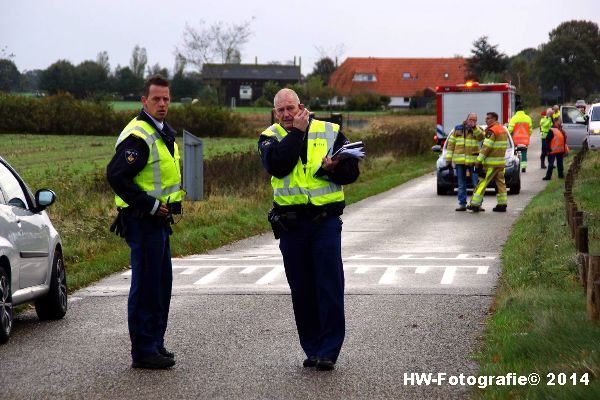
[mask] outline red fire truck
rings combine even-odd
[[[516,97],[515,87],[507,83],[498,83],[480,84],[476,82],[468,81],[464,84],[440,86],[436,86],[437,120],[436,133],[434,137],[435,143],[442,146],[452,129],[465,120],[468,113],[473,112],[478,115],[478,124],[483,125],[486,113],[492,111],[497,113],[501,124],[508,123],[514,112]]]

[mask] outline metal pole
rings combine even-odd
[[[184,130],[183,133],[183,140],[184,150],[183,159],[184,163],[183,172],[183,183],[184,189],[187,193],[187,198],[192,201],[203,200],[203,144],[201,139]]]

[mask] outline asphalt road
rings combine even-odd
[[[478,347],[500,273],[500,251],[512,225],[530,199],[544,187],[543,170],[539,169],[539,135],[536,131],[529,153],[530,166],[522,178],[522,193],[508,198],[508,213],[490,212],[496,201],[492,192],[486,196],[483,205],[488,211],[477,214],[454,211],[457,196],[437,196],[434,172],[348,207],[343,217],[343,248],[346,282],[347,336],[335,372],[320,372],[302,368],[303,355],[297,340],[290,299],[277,242],[269,234],[253,237],[205,254],[174,260],[174,289],[166,346],[177,354],[177,365],[169,371],[131,370],[126,315],[126,298],[130,277],[128,272],[116,274],[72,295],[67,316],[61,321],[39,322],[31,310],[17,316],[11,341],[0,348],[0,398],[5,399],[56,398],[86,398],[153,399],[158,398],[297,399],[465,398],[473,388],[445,383],[425,386],[404,379],[412,373],[477,374],[478,367],[471,357]]]

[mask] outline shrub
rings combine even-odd
[[[371,111],[380,110],[388,105],[390,101],[389,97],[380,95],[375,93],[363,93],[352,96],[347,100],[346,105],[347,110],[356,111]]]
[[[115,111],[108,103],[101,101],[94,102],[77,100],[70,94],[64,93],[39,99],[17,95],[11,95],[0,93],[0,112],[4,119],[0,127],[0,133],[25,133],[97,135],[117,135],[124,127],[137,113],[133,111]],[[180,107],[172,107],[169,111],[168,121],[177,131],[185,129],[200,136],[225,137],[239,136],[245,133],[252,134],[252,132],[245,132],[244,121],[241,116],[217,107],[202,107],[198,105],[187,104]]]
[[[273,106],[273,105],[264,95],[259,97],[258,97],[254,103],[255,107],[267,107],[272,108]]]
[[[251,132],[245,132],[244,123],[242,117],[229,111],[229,110],[217,107],[203,107],[196,105],[187,104],[179,107],[174,107],[169,110],[168,121],[178,132],[184,129],[197,136],[210,137],[236,137],[243,136],[244,133],[253,133]]]
[[[429,133],[431,130],[431,126],[424,123],[411,125],[402,125],[388,124],[378,127],[378,133],[365,139],[365,148],[367,155],[376,156],[387,154],[391,154],[397,157],[402,156],[423,154],[429,152],[431,147],[431,139]]]

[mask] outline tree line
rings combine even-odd
[[[481,83],[492,82],[511,82],[515,85],[523,103],[528,106],[555,103],[563,103],[577,99],[586,99],[592,102],[600,97],[600,31],[597,23],[589,21],[580,21],[574,20],[561,23],[549,33],[549,40],[536,48],[526,48],[515,55],[509,57],[499,51],[497,45],[491,45],[486,36],[481,37],[473,43],[472,56],[467,60],[468,78],[475,79]]]
[[[146,76],[159,73],[171,79],[171,91],[174,99],[189,97],[207,98],[211,102],[218,102],[214,88],[203,86],[201,78],[202,65],[208,62],[237,63],[241,61],[241,50],[252,34],[251,20],[238,24],[224,24],[220,22],[207,26],[202,23],[199,29],[186,25],[183,38],[183,44],[175,49],[175,65],[172,71],[157,64],[149,66],[146,48],[134,46],[129,64],[111,69],[107,51],[98,53],[96,60],[86,60],[75,66],[68,60],[58,60],[46,69],[20,72],[12,60],[14,55],[6,55],[4,49],[0,55],[0,91],[11,92],[43,92],[51,95],[61,92],[68,92],[79,99],[114,98],[138,100]],[[508,56],[498,50],[499,45],[490,44],[486,35],[474,40],[471,56],[467,58],[467,77],[482,82],[512,82],[516,87],[523,103],[529,106],[544,103],[561,103],[580,98],[591,100],[600,96],[600,30],[596,22],[574,20],[561,23],[549,33],[549,40],[535,48],[527,48],[515,55]],[[315,108],[336,94],[328,85],[329,78],[337,66],[332,57],[322,54],[311,73],[294,87]],[[265,85],[263,98],[258,99],[257,105],[269,105],[272,93],[279,89],[275,82],[270,82]],[[356,105],[385,103],[385,99],[375,94],[365,94]],[[194,71],[186,71],[186,66],[194,67]]]

